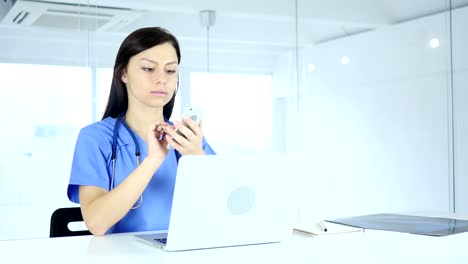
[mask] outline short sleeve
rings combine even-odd
[[[204,151],[206,155],[214,155],[216,154],[214,150],[211,147],[206,141],[204,137],[202,139],[202,148]]]
[[[111,147],[105,142],[104,138],[97,133],[91,133],[92,131],[82,129],[78,136],[75,148],[67,193],[69,200],[76,203],[79,203],[79,197],[78,190],[80,185],[95,186],[105,189],[109,189],[109,179],[107,167],[107,162]]]

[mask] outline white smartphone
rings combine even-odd
[[[191,118],[196,124],[197,126],[200,122],[201,118],[201,111],[196,108],[192,107],[186,107],[183,112],[182,116],[187,116]],[[185,137],[177,128],[175,129],[178,134]],[[182,118],[182,124],[187,127],[189,127]],[[169,145],[168,144],[168,149],[173,149],[173,147]]]

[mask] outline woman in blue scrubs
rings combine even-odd
[[[101,121],[82,128],[77,139],[68,189],[68,197],[72,202],[79,203],[85,223],[92,234],[101,235],[112,233],[157,230],[168,230],[178,160],[181,155],[194,155],[215,154],[204,138],[202,129],[186,116],[182,117],[187,126],[177,121],[169,123],[178,87],[179,65],[181,57],[177,39],[165,29],[153,27],[139,29],[129,35],[121,45],[116,58],[111,89],[106,110]],[[176,127],[183,136],[176,133]]]

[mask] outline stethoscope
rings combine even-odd
[[[129,133],[131,136],[135,145],[135,154],[137,162],[137,166],[141,165],[141,160],[140,156],[141,156],[139,143],[135,135],[128,126],[124,120],[124,117],[125,113],[121,113],[117,118],[115,124],[113,132],[112,149],[112,154],[111,158],[112,166],[112,171],[110,187],[110,191],[114,189],[115,187],[115,168],[116,160],[117,144],[117,140],[119,132],[120,125],[123,124],[123,125]],[[143,195],[141,195],[138,204],[132,207],[131,209],[137,209],[142,204],[143,200]]]

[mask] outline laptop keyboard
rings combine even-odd
[[[167,242],[167,238],[156,238],[158,239],[153,239],[156,241],[161,243],[165,245]]]

